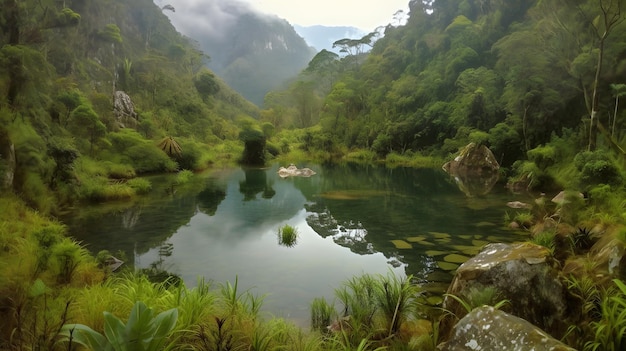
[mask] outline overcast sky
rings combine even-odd
[[[393,16],[396,11],[401,10],[408,14],[408,0],[154,0],[156,4],[162,6],[170,3],[176,10],[175,14],[166,12],[175,26],[208,25],[202,18],[206,16],[212,18],[215,25],[219,25],[220,20],[229,21],[227,7],[236,7],[247,6],[264,13],[276,15],[287,20],[293,25],[309,26],[318,24],[329,26],[351,26],[359,28],[367,32],[374,30],[377,26],[384,26],[394,21]],[[223,18],[219,15],[224,14]]]

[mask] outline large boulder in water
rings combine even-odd
[[[472,142],[460,150],[459,154],[454,160],[450,161],[443,165],[443,169],[450,174],[476,175],[497,173],[500,167],[491,150],[484,145],[478,145]]]
[[[513,245],[499,243],[486,245],[478,255],[467,261],[458,268],[451,284],[448,289],[447,294],[456,296],[462,300],[467,301],[476,297],[479,293],[489,289],[495,290],[497,302],[505,299],[509,302],[505,308],[510,313],[526,320],[558,338],[562,337],[567,328],[568,316],[567,291],[559,279],[557,264],[547,248],[530,243],[512,244]],[[447,295],[443,307],[451,313],[442,318],[440,329],[446,331],[450,331],[457,318],[461,318],[468,312],[459,302]],[[445,331],[442,336],[446,339]]]
[[[496,309],[490,306],[483,306],[473,310],[459,321],[454,328],[452,336],[446,343],[441,344],[438,348],[443,351],[480,350],[499,350],[522,351],[529,350],[544,351],[576,351],[555,339],[529,322]]]
[[[489,193],[497,181],[499,175],[498,171],[500,167],[492,152],[484,145],[478,145],[474,143],[470,143],[461,150],[455,159],[444,164],[442,168],[448,173],[453,176],[455,181],[461,190],[468,196],[483,195]]]

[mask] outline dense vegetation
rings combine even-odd
[[[288,153],[293,157],[419,163],[426,157],[444,159],[471,141],[489,146],[504,167],[513,190],[567,189],[585,194],[584,200],[575,195],[554,214],[538,203],[533,212],[519,212],[513,220],[532,231],[535,242],[550,247],[561,262],[578,268],[568,277],[571,289],[584,303],[580,324],[572,325],[565,341],[578,348],[620,350],[626,320],[623,281],[599,279],[589,251],[593,243],[626,242],[624,188],[624,127],[623,96],[626,92],[626,2],[622,0],[515,0],[411,1],[407,25],[386,27],[382,39],[374,31],[360,39],[343,39],[334,43],[343,55],[321,51],[285,90],[268,93],[263,111],[241,98],[204,67],[205,55],[175,30],[163,14],[172,7],[159,8],[149,0],[2,0],[0,21],[0,170],[2,174],[0,205],[0,349],[63,349],[70,336],[64,323],[77,323],[93,329],[92,340],[74,339],[75,343],[97,342],[103,349],[129,340],[120,329],[144,330],[148,348],[173,347],[200,349],[373,349],[380,347],[403,349],[433,349],[438,339],[435,316],[419,304],[416,287],[407,278],[357,276],[336,291],[344,313],[322,300],[312,301],[312,333],[305,333],[282,320],[263,321],[258,312],[262,298],[238,290],[236,281],[212,288],[202,281],[193,290],[170,281],[155,285],[142,276],[111,276],[103,256],[99,261],[66,236],[65,226],[47,217],[81,201],[123,200],[151,190],[149,182],[136,176],[143,173],[197,170],[236,160],[261,165],[270,157]],[[135,319],[140,312],[152,318]],[[110,333],[98,336],[105,326]]]

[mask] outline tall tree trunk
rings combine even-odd
[[[598,58],[593,86],[592,99],[592,104],[590,116],[589,141],[588,147],[588,151],[595,151],[597,144],[597,132],[598,116],[599,101],[598,88],[600,76],[602,68],[604,51],[604,43],[608,33],[606,30],[600,38]]]

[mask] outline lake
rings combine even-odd
[[[528,240],[526,234],[506,228],[504,218],[515,211],[505,206],[508,201],[531,201],[519,195],[510,194],[499,183],[486,195],[470,196],[463,192],[452,177],[440,170],[384,167],[347,164],[339,165],[300,164],[318,173],[309,178],[280,178],[277,174],[278,165],[263,169],[228,169],[211,171],[196,175],[187,183],[177,186],[173,175],[147,177],[154,184],[151,193],[128,202],[84,206],[74,209],[64,220],[72,235],[94,253],[105,249],[125,256],[128,264],[138,268],[156,267],[180,276],[189,287],[194,286],[199,276],[215,282],[215,286],[238,279],[239,287],[264,296],[264,311],[290,320],[302,326],[308,326],[310,304],[315,297],[324,297],[329,301],[334,300],[334,290],[351,277],[365,273],[380,274],[412,275],[415,282],[424,286],[436,302],[451,280],[455,268],[489,242],[512,242]],[[287,223],[299,232],[295,245],[288,247],[279,243],[278,230]]]

